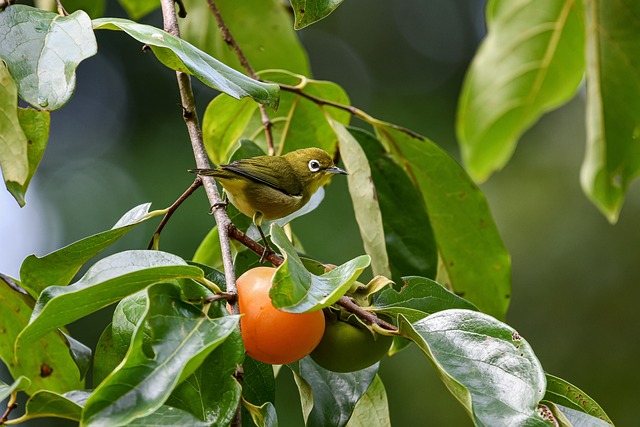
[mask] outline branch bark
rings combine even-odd
[[[232,224],[221,204],[222,200],[216,186],[213,177],[203,176],[202,182],[210,203],[213,208],[213,215],[218,227],[227,292],[236,294],[235,274],[228,233]],[[211,168],[206,152],[203,141],[202,133],[197,115],[195,101],[190,78],[188,74],[177,71],[176,73],[183,111],[183,117],[188,130],[197,168],[206,169]],[[176,37],[180,37],[180,33],[174,4],[174,0],[161,0],[164,26],[164,30]],[[231,303],[232,314],[239,314],[237,303]]]

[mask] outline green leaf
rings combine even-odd
[[[87,261],[119,239],[136,225],[158,214],[157,210],[149,213],[150,202],[135,207],[126,213],[110,230],[85,238],[40,258],[34,255],[28,256],[21,265],[20,274],[23,287],[35,298],[48,286],[67,286],[78,271]]]
[[[534,2],[527,0],[491,0],[488,5],[488,33],[472,62],[464,82],[458,108],[457,131],[463,158],[469,172],[477,181],[484,181],[494,171],[502,168],[512,155],[519,137],[544,113],[564,103],[574,95],[582,79],[584,70],[584,28],[582,0],[541,0]]]
[[[276,270],[272,283],[272,287],[269,293],[275,307],[283,311],[294,313],[300,313],[322,309],[334,303],[346,293],[365,268],[369,265],[370,259],[367,255],[360,256],[320,276],[315,275],[306,270],[293,246],[280,226],[272,223],[271,230],[272,242],[281,250],[285,260]]]
[[[6,183],[8,189],[20,205],[24,207],[25,203],[24,197],[29,184],[42,158],[47,144],[50,122],[50,115],[48,111],[40,111],[29,108],[26,109],[18,108],[18,119],[26,137],[27,147],[28,175],[24,183],[21,185],[16,182],[8,181]]]
[[[133,420],[126,424],[129,427],[173,427],[178,426],[201,427],[210,427],[212,423],[201,421],[188,412],[180,409],[165,405],[162,405],[151,414]]]
[[[398,317],[400,333],[412,340],[429,358],[446,386],[466,409],[477,426],[517,425],[536,426],[550,426],[537,411],[538,404],[544,395],[546,383],[543,370],[531,347],[514,329],[483,313],[459,309],[440,311],[411,325],[403,316]]]
[[[101,335],[96,346],[93,363],[93,379],[92,384],[96,385],[103,381],[118,365],[123,359],[128,347],[129,342],[125,343],[119,341],[115,341],[112,329],[112,324],[109,324],[105,329]]]
[[[580,411],[584,413],[613,425],[613,423],[604,411],[593,399],[580,389],[567,381],[549,374],[546,374],[547,385],[544,399],[574,410]]]
[[[444,268],[451,283],[440,282],[458,295],[470,301],[481,310],[498,318],[504,318],[510,297],[511,281],[511,262],[492,217],[486,198],[457,162],[432,142],[418,135],[410,135],[386,123],[377,123],[376,134],[396,160],[406,171],[420,192],[428,213]]]
[[[332,154],[336,151],[337,139],[335,133],[327,120],[324,109],[313,102],[295,93],[283,91],[280,97],[280,104],[277,112],[269,114],[272,125],[271,129],[275,147],[275,154],[280,155],[300,148],[315,147],[321,148]],[[235,102],[221,95],[212,101],[206,111],[203,121],[203,136],[207,153],[215,164],[226,163],[230,155],[237,146],[238,141],[243,138],[256,142],[264,152],[268,151],[261,115],[256,106],[241,102]],[[341,87],[331,82],[312,80],[300,75],[290,73],[283,70],[272,70],[259,73],[262,80],[296,86],[304,93],[349,106],[349,99]],[[351,116],[348,112],[325,106],[328,116],[341,124],[348,124]]]
[[[0,276],[0,329],[3,333],[0,342],[0,358],[6,366],[13,378],[26,377],[31,380],[31,384],[27,387],[26,391],[29,395],[41,389],[62,393],[84,387],[79,370],[70,353],[66,338],[58,331],[51,332],[39,339],[26,342],[19,353],[15,353],[14,344],[19,334],[28,324],[34,302],[29,296],[15,292]]]
[[[51,417],[62,418],[76,421],[80,420],[82,408],[86,400],[91,392],[80,390],[76,390],[61,394],[45,390],[40,390],[30,397],[26,404],[25,414],[19,420],[26,421],[32,419],[46,417]]]
[[[350,418],[359,399],[363,396],[375,379],[379,364],[377,363],[365,369],[348,373],[338,373],[326,370],[319,366],[308,356],[298,362],[288,365],[293,371],[295,381],[300,391],[303,413],[307,427],[322,427],[326,426],[339,427],[345,426]]]
[[[341,157],[349,174],[347,178],[349,191],[352,201],[356,219],[359,227],[365,251],[371,258],[371,267],[374,275],[381,275],[387,277],[392,277],[387,252],[382,217],[375,187],[373,181],[370,167],[364,151],[351,133],[342,125],[334,121],[330,121],[338,139]]]
[[[22,5],[13,5],[0,12],[0,58],[5,61],[18,86],[18,92],[21,98],[37,108],[51,111],[62,107],[71,97],[75,88],[75,70],[81,61],[96,54],[97,45],[89,17],[84,11],[77,11],[68,16],[63,16],[50,12]]]
[[[385,388],[380,378],[377,374],[373,381],[365,393],[358,401],[354,409],[353,413],[346,426],[349,427],[391,427],[388,403]]]
[[[170,283],[159,283],[147,289],[148,307],[145,314],[138,324],[127,355],[116,371],[97,387],[86,403],[82,418],[82,425],[90,426],[99,425],[123,425],[145,414],[151,413],[161,407],[179,381],[189,376],[203,362],[204,358],[227,338],[237,328],[239,316],[229,316],[211,320],[197,308],[180,300],[180,288]],[[150,334],[149,350],[144,348],[143,342],[147,328]]]
[[[9,191],[16,187],[20,188],[26,183],[29,173],[29,167],[27,153],[28,140],[20,124],[17,107],[18,103],[17,94],[17,87],[9,72],[8,68],[0,60],[0,165],[5,182]],[[14,197],[19,200],[14,193]]]
[[[566,407],[556,404],[557,409],[560,411],[561,415],[565,417],[570,424],[568,425],[571,427],[608,427],[614,424],[612,424],[600,419],[594,417],[581,411]]]
[[[640,172],[640,149],[637,142],[640,131],[640,119],[636,113],[640,108],[640,60],[635,53],[640,47],[640,40],[636,36],[640,30],[640,3],[631,1],[609,2],[585,0],[586,10],[587,42],[586,46],[587,66],[587,149],[581,172],[581,182],[586,193],[611,222],[616,222],[629,184]]]
[[[20,376],[10,385],[4,383],[4,382],[0,381],[0,403],[6,399],[13,393],[19,391],[24,390],[28,388],[30,384],[30,379],[24,376]]]
[[[198,247],[192,259],[195,262],[211,266],[219,269],[223,267],[220,244],[218,229],[216,225],[209,231]]]
[[[218,165],[227,163],[227,162],[237,143],[244,134],[249,122],[258,108],[257,104],[248,99],[237,100],[226,95],[222,94],[213,99],[206,108],[203,118],[202,130],[205,147],[208,155],[212,162]]]
[[[245,354],[240,331],[236,329],[224,342],[211,352],[194,373],[176,387],[167,401],[168,405],[185,410],[202,420],[207,421],[209,425],[216,425],[225,426],[230,424],[234,417],[239,404],[242,392],[242,387],[233,376],[237,368],[243,361]]]
[[[133,20],[137,20],[145,16],[156,9],[160,8],[160,0],[117,0],[120,4],[127,13]]]
[[[119,18],[103,18],[92,21],[94,29],[122,30],[135,39],[150,46],[159,61],[169,68],[190,74],[197,78],[207,85],[238,99],[245,97],[251,97],[257,102],[270,106],[277,110],[279,98],[279,87],[274,84],[264,83],[253,79],[229,67],[197,48],[181,39],[175,37],[164,31],[154,27]]]
[[[290,0],[295,18],[294,28],[298,30],[314,23],[326,17],[332,12],[341,4],[343,0]]]
[[[246,0],[239,2],[232,0],[217,0],[215,3],[226,25],[243,52],[248,62],[255,71],[270,69],[284,69],[298,74],[311,75],[307,55],[291,24],[291,17],[282,1],[274,0]],[[245,71],[238,59],[235,51],[229,47],[222,36],[214,16],[206,2],[197,0],[183,0],[188,13],[186,18],[180,21],[181,37],[226,64],[240,71]],[[268,31],[260,31],[256,29],[268,29]]]
[[[410,276],[403,278],[404,285],[399,292],[391,288],[387,288],[375,295],[372,306],[368,309],[373,311],[395,316],[402,314],[409,322],[413,323],[431,314],[444,310],[456,308],[476,311],[477,309],[474,305],[452,293],[436,282],[426,278]]]
[[[256,405],[262,405],[268,402],[274,402],[276,397],[275,380],[273,366],[265,363],[259,362],[247,355],[243,363],[243,367],[244,371],[242,396],[244,400]]]
[[[362,129],[350,127],[349,131],[355,138],[365,152],[370,165],[374,184],[383,222],[387,249],[393,277],[399,279],[404,275],[409,274],[435,278],[437,265],[437,248],[429,219],[423,204],[420,200],[420,193],[415,189],[406,173],[389,155],[374,135]]]
[[[80,372],[81,379],[85,377],[88,371],[91,364],[92,354],[91,349],[82,343],[61,330],[58,332],[63,336],[69,349],[70,353]]]
[[[271,402],[267,402],[260,406],[254,405],[247,401],[243,401],[243,408],[250,416],[254,424],[258,427],[277,427],[277,415],[275,407]]]
[[[131,250],[118,253],[101,260],[91,267],[80,280],[70,286],[50,286],[43,291],[37,301],[29,324],[20,334],[16,342],[16,348],[57,328],[68,324],[111,304],[152,284],[185,277],[202,280],[203,274],[202,269],[187,265],[180,257],[160,251]]]

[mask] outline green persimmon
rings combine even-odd
[[[316,348],[311,352],[310,356],[317,364],[326,369],[336,372],[351,372],[366,368],[379,361],[388,351],[393,341],[392,337],[378,334],[355,322],[349,322],[326,315],[325,329],[322,339]]]

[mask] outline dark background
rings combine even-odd
[[[637,185],[632,185],[618,224],[612,227],[583,194],[579,182],[579,170],[585,149],[583,88],[569,104],[549,114],[524,135],[511,162],[482,186],[513,262],[513,297],[506,320],[531,343],[546,371],[570,381],[592,396],[618,425],[633,425],[636,420],[637,386],[640,375],[635,367],[639,346],[635,308],[640,295],[637,278],[640,272],[640,199]],[[6,192],[0,192],[0,270],[17,277],[21,260],[30,253],[41,255],[79,239],[111,227],[123,213],[135,205],[150,201],[157,210],[171,204],[194,178],[185,171],[195,165],[180,110],[175,74],[158,63],[152,53],[143,53],[138,43],[118,32],[98,31],[99,54],[80,64],[76,93],[67,106],[53,113],[50,140],[45,157],[27,195],[27,207],[19,209]],[[375,117],[413,129],[431,138],[459,159],[454,127],[457,99],[464,73],[484,33],[483,2],[475,0],[347,0],[332,15],[298,33],[308,51],[315,78],[335,81],[344,87],[354,104]],[[441,383],[426,358],[414,347],[382,362],[381,375],[387,389],[393,426],[463,426],[472,424],[463,410]],[[292,224],[308,253],[327,262],[340,263],[363,253],[344,180],[335,179],[321,207]],[[213,223],[203,191],[190,199],[176,214],[162,234],[161,249],[189,259]],[[281,426],[301,426],[296,388],[287,369],[279,377],[278,412]],[[109,308],[70,328],[74,335],[92,348],[110,317]],[[155,224],[143,224],[110,250],[146,248]],[[195,81],[199,115],[216,93]],[[106,16],[126,16],[116,3],[109,5]],[[144,21],[161,27],[159,13],[154,13]],[[56,419],[39,425],[61,425]]]

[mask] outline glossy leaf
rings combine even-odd
[[[28,174],[25,182],[21,185],[16,182],[11,181],[6,183],[8,189],[21,206],[25,206],[25,194],[29,184],[42,158],[47,144],[50,122],[50,116],[48,111],[40,111],[29,108],[24,109],[18,108],[18,118],[22,129],[27,139],[27,152]]]
[[[369,162],[383,221],[387,252],[389,257],[393,277],[399,280],[403,275],[410,274],[433,278],[436,276],[437,262],[437,249],[431,225],[419,192],[413,186],[411,181],[404,170],[394,161],[374,135],[362,129],[350,127],[349,131],[356,139],[364,151]]]
[[[385,387],[378,374],[373,381],[365,393],[358,401],[354,409],[353,413],[346,426],[349,427],[391,427],[388,403]]]
[[[97,45],[89,17],[84,11],[77,11],[68,16],[63,16],[50,12],[22,5],[13,5],[0,12],[0,58],[5,61],[18,87],[18,92],[21,98],[36,108],[51,111],[62,107],[71,97],[75,88],[75,70],[81,61],[96,54]]]
[[[276,408],[271,402],[267,402],[260,406],[255,405],[243,400],[243,408],[250,416],[254,424],[258,427],[278,427]]]
[[[0,342],[0,358],[7,368],[13,378],[26,377],[30,379],[31,383],[26,389],[27,394],[31,394],[38,390],[43,389],[61,393],[76,389],[84,388],[79,369],[71,356],[66,340],[62,334],[57,331],[50,332],[39,339],[26,342],[19,353],[15,353],[14,343],[20,332],[27,326],[34,302],[30,297],[16,292],[0,278],[0,328],[3,332]]]
[[[349,191],[365,251],[371,258],[371,267],[374,275],[381,275],[387,277],[392,277],[387,252],[382,217],[376,191],[371,173],[371,169],[364,151],[360,146],[358,142],[346,127],[334,121],[330,122],[338,138],[341,158],[348,173],[347,179]]]
[[[126,425],[129,427],[174,427],[178,426],[201,427],[210,427],[211,423],[199,420],[187,411],[165,405],[162,405],[152,413],[146,416],[132,420]]]
[[[91,364],[92,354],[92,350],[88,347],[68,334],[61,330],[57,330],[59,334],[61,334],[65,341],[71,355],[80,372],[80,377],[84,379],[88,371]]]
[[[157,28],[124,19],[114,18],[101,18],[93,21],[94,29],[120,30],[150,47],[160,62],[171,69],[188,73],[197,78],[207,85],[237,99],[245,97],[251,97],[257,102],[276,108],[278,107],[279,95],[279,89],[277,85],[260,82],[252,79],[220,62],[194,46]]]
[[[401,333],[416,343],[431,361],[449,390],[467,410],[476,426],[518,425],[535,426],[553,426],[542,418],[537,410],[538,404],[544,395],[546,383],[545,376],[540,363],[529,345],[515,330],[486,314],[469,310],[454,309],[438,312],[411,325],[402,315],[399,319],[399,328]]]
[[[62,418],[75,421],[79,421],[84,403],[90,394],[90,392],[81,390],[76,390],[61,394],[56,393],[46,390],[40,390],[30,397],[26,404],[25,414],[19,420],[24,421],[37,418],[48,417]]]
[[[147,289],[148,306],[144,316],[138,324],[127,355],[116,371],[97,387],[86,403],[82,418],[82,424],[87,426],[102,425],[123,425],[145,414],[151,413],[161,407],[179,381],[187,377],[203,362],[204,358],[227,338],[236,329],[238,322],[238,316],[230,316],[211,320],[197,308],[180,300],[180,288],[170,283],[159,283]],[[150,332],[149,348],[145,349],[143,342],[146,328]]]
[[[128,347],[128,343],[115,342],[112,330],[112,324],[109,324],[105,329],[101,335],[96,346],[93,363],[93,379],[92,384],[96,385],[103,381],[118,365],[123,359]]]
[[[246,57],[248,62],[255,71],[270,69],[284,69],[298,74],[311,75],[306,52],[292,27],[290,14],[282,2],[277,0],[246,0],[239,2],[232,0],[217,0],[215,3],[226,25]],[[234,50],[229,47],[222,36],[214,16],[206,2],[197,0],[184,0],[184,4],[188,12],[187,17],[180,21],[181,37],[226,64],[242,72],[247,72],[240,63]],[[260,28],[267,29],[269,31],[255,31]]]
[[[640,119],[636,113],[640,107],[640,60],[635,53],[640,47],[640,41],[636,35],[640,30],[640,3],[632,1],[604,2],[596,0],[585,0],[586,10],[587,40],[586,50],[587,64],[587,149],[581,172],[582,186],[589,197],[611,222],[616,222],[629,184],[640,172],[640,149],[638,142]]]
[[[233,376],[237,368],[243,361],[245,354],[239,329],[235,330],[225,341],[209,354],[202,364],[188,377],[176,387],[167,401],[167,405],[182,409],[207,422],[211,425],[225,426],[230,424],[234,417],[242,395],[242,387]]]
[[[601,407],[590,397],[580,389],[567,381],[549,374],[546,374],[547,385],[544,399],[574,410],[580,411],[591,416],[604,421],[609,424],[614,424]]]
[[[29,387],[30,383],[30,379],[24,376],[20,376],[11,384],[6,384],[0,380],[0,402],[1,402],[10,397],[12,393],[23,390]]]
[[[276,396],[274,370],[272,365],[259,362],[247,355],[243,363],[244,375],[242,387],[242,396],[244,400],[256,405],[262,405],[268,402],[274,402]]]
[[[133,20],[137,20],[145,16],[156,9],[160,8],[160,0],[117,0],[120,4],[127,13]]]
[[[441,283],[458,295],[473,303],[481,310],[498,318],[504,318],[510,297],[511,283],[511,261],[493,219],[485,197],[457,162],[432,142],[418,135],[410,135],[387,124],[380,123],[376,125],[376,135],[397,161],[405,169],[419,191],[426,207],[446,273],[450,279],[449,283]]]
[[[273,242],[281,251],[285,260],[277,269],[272,282],[273,284],[269,294],[275,307],[283,311],[294,313],[300,313],[318,310],[334,303],[346,293],[365,268],[369,265],[370,259],[368,255],[362,255],[339,266],[329,272],[319,276],[313,274],[306,270],[295,249],[281,228],[274,223],[271,227],[271,237]]]
[[[337,139],[333,130],[327,121],[323,108],[299,95],[282,90],[278,111],[269,115],[272,125],[272,132],[275,148],[275,154],[280,155],[300,148],[315,147],[321,148],[332,154],[336,151]],[[243,137],[256,142],[264,152],[268,152],[261,115],[254,106],[238,103],[234,104],[221,95],[210,104],[203,120],[203,136],[208,154],[214,163],[226,163],[230,154],[237,146],[238,141]],[[341,87],[331,82],[312,80],[300,75],[290,73],[283,70],[272,70],[260,72],[260,78],[267,81],[299,87],[302,92],[333,102],[349,105],[349,99]],[[349,123],[350,113],[325,106],[327,113],[332,119],[345,125]]]
[[[351,416],[358,401],[366,392],[375,379],[379,364],[358,371],[347,373],[338,373],[326,370],[319,366],[309,357],[305,358],[293,364],[289,365],[294,373],[294,378],[299,389],[300,393],[303,413],[307,427],[322,427],[326,426],[341,427],[346,425]]]
[[[112,244],[138,224],[149,218],[158,214],[158,212],[149,212],[150,202],[135,207],[126,213],[110,230],[102,232],[78,241],[42,257],[31,255],[24,260],[20,269],[20,274],[23,287],[35,298],[48,286],[67,286],[78,271],[87,261]]]
[[[18,108],[17,87],[9,72],[8,68],[0,60],[0,165],[5,182],[9,191],[13,186],[21,187],[26,183],[29,173],[29,167],[27,153],[27,138],[20,124],[18,116]]]
[[[326,17],[332,12],[341,4],[343,0],[290,0],[295,18],[294,28],[298,30],[314,23]]]
[[[472,62],[464,82],[458,108],[457,131],[463,159],[471,176],[478,181],[485,181],[493,171],[501,169],[512,155],[519,137],[546,112],[564,103],[574,95],[582,79],[584,70],[584,25],[582,0],[490,0],[488,7],[488,33]]]
[[[225,164],[227,163],[232,152],[238,145],[241,138],[245,133],[250,120],[258,109],[258,105],[248,99],[237,100],[228,96],[221,94],[213,99],[207,107],[204,114],[202,127],[204,143],[209,157],[216,165]]]
[[[431,314],[441,311],[454,308],[472,310],[478,310],[474,305],[452,293],[436,282],[426,278],[410,276],[403,278],[404,285],[399,292],[391,288],[387,288],[375,295],[371,310],[377,312],[395,316],[402,314],[409,322],[413,323]]]
[[[155,283],[181,278],[201,279],[203,275],[202,269],[187,265],[180,257],[159,251],[137,251],[120,252],[101,260],[91,267],[80,280],[69,286],[50,286],[43,291],[37,301],[29,324],[20,334],[16,342],[16,348],[57,328],[68,324],[115,302],[146,287]]]
[[[565,417],[569,423],[569,427],[609,427],[613,425],[613,424],[592,416],[581,411],[566,407],[557,404],[555,405],[561,413],[561,415]]]

